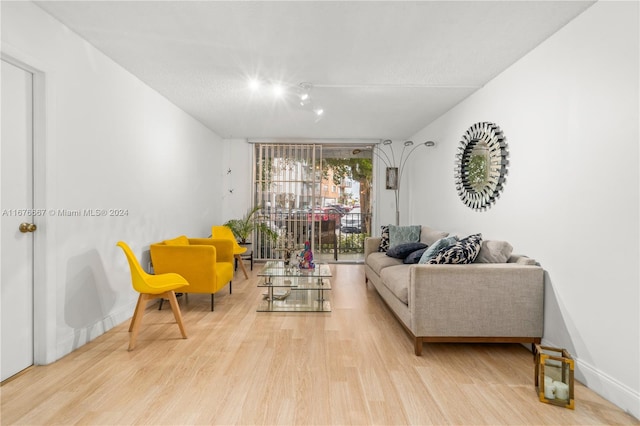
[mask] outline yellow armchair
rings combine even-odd
[[[214,294],[224,287],[229,283],[229,292],[232,293],[232,281],[234,273],[234,260],[232,243],[225,239],[195,238],[188,238],[183,236],[153,244],[149,247],[155,274],[172,273],[177,273],[187,280],[190,286],[176,289],[175,292],[211,294],[211,311],[214,311]]]
[[[232,241],[233,247],[233,255],[235,258],[237,263],[239,263],[242,270],[246,279],[249,279],[248,273],[245,267],[242,259],[242,255],[247,251],[247,247],[241,247],[238,243],[231,229],[227,226],[221,225],[222,226],[213,225],[212,228],[212,237],[218,239],[227,239]]]

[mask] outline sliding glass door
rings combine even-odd
[[[351,261],[362,261],[364,236],[370,235],[371,213],[370,201],[372,170],[371,155],[353,154],[362,150],[347,146],[335,146],[319,144],[266,144],[260,143],[255,145],[254,194],[254,203],[261,207],[258,219],[278,234],[277,240],[272,240],[262,233],[255,235],[255,256],[257,260],[282,259],[288,249],[299,253],[307,242],[311,245],[315,259],[322,262]]]

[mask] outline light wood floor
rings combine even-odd
[[[580,425],[587,424],[640,424],[633,418],[581,385],[576,386],[576,409],[571,410],[540,403],[534,390],[532,354],[518,344],[426,344],[421,358],[413,355],[413,343],[372,288],[365,286],[362,265],[333,265],[332,314],[274,314],[254,312],[262,290],[257,288],[255,274],[247,281],[237,272],[231,296],[226,289],[216,296],[215,312],[210,312],[208,295],[191,295],[187,303],[180,301],[189,338],[183,341],[170,310],[147,310],[135,350],[128,353],[128,323],[121,325],[50,366],[37,366],[1,386],[1,424],[90,424],[113,425],[137,424],[168,425],[205,424],[298,424],[302,425],[361,424],[397,425],[490,424]]]

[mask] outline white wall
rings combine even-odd
[[[435,150],[417,152],[407,184],[412,194],[402,209],[413,213],[409,221],[464,234],[482,232],[485,238],[510,240],[517,252],[536,258],[546,270],[545,323],[543,343],[568,349],[577,360],[577,377],[588,386],[635,416],[640,418],[640,367],[639,220],[639,59],[638,2],[600,2],[596,4],[476,93],[414,136],[413,141],[435,140],[439,143]],[[500,126],[508,140],[510,155],[509,173],[503,195],[488,212],[476,212],[464,206],[458,197],[454,184],[454,157],[458,143],[469,126],[478,121],[492,121]]]
[[[89,209],[124,209],[127,215],[120,217],[65,217],[55,214],[38,219],[36,268],[40,278],[36,283],[36,362],[45,363],[54,361],[131,316],[137,296],[132,289],[130,277],[124,255],[115,244],[120,240],[127,242],[145,266],[149,263],[148,247],[150,243],[182,234],[193,236],[208,236],[211,224],[223,220],[218,203],[222,195],[222,186],[212,184],[220,174],[220,164],[216,160],[223,148],[221,138],[179,109],[36,6],[25,2],[2,2],[2,52],[37,69],[44,80],[45,137],[36,140],[36,148],[45,151],[35,175],[44,184],[38,189],[42,196],[36,199],[36,208],[78,210]]]
[[[246,139],[225,139],[223,142],[224,149],[222,157],[220,157],[221,164],[223,169],[219,177],[223,188],[221,218],[223,223],[231,219],[238,219],[244,216],[253,204],[254,193],[253,184],[253,149],[254,145],[247,142]]]

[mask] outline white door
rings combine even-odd
[[[19,230],[21,224],[34,224],[33,196],[33,74],[2,60],[1,65],[1,122],[1,195],[0,208],[2,212],[1,223],[1,352],[0,364],[1,381],[33,365],[33,229],[27,225],[22,226],[24,233]]]

